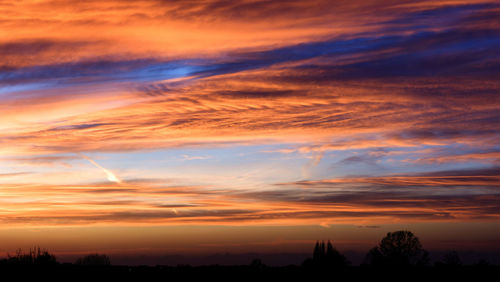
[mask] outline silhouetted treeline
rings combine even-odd
[[[313,253],[313,258],[306,259],[302,265],[305,267],[336,268],[342,268],[350,265],[350,263],[345,256],[340,253],[337,249],[333,247],[333,246],[329,239],[326,245],[324,241],[317,241],[314,248]]]
[[[399,279],[405,276],[407,280],[435,279],[470,279],[477,281],[479,277],[491,277],[500,275],[500,266],[492,265],[483,260],[473,265],[464,265],[456,251],[451,251],[445,254],[440,261],[431,264],[429,260],[429,253],[425,250],[416,236],[411,231],[396,231],[387,233],[377,245],[368,251],[364,263],[359,266],[352,266],[345,256],[335,248],[331,241],[317,241],[312,250],[312,257],[305,260],[300,266],[294,265],[279,267],[270,267],[257,258],[247,265],[231,266],[212,265],[193,267],[188,265],[168,266],[116,266],[111,264],[111,259],[105,254],[90,254],[77,259],[74,263],[59,263],[54,255],[39,247],[33,248],[26,252],[19,250],[14,254],[0,260],[0,272],[5,274],[24,273],[34,273],[50,275],[50,278],[75,277],[82,278],[90,278],[96,275],[115,279],[124,279],[135,278],[143,280],[169,277],[174,279],[199,278],[211,277],[246,280],[256,278],[277,279],[281,280],[285,278],[309,280],[322,277],[326,274],[330,275],[334,274],[336,278],[365,279],[381,278],[386,279]]]
[[[53,265],[57,264],[56,257],[48,252],[48,251],[39,247],[34,247],[27,252],[23,252],[22,249],[18,249],[15,255],[8,254],[6,259],[0,262],[4,264],[17,265]]]
[[[95,253],[97,254],[90,254],[81,258],[78,258],[75,263],[75,264],[79,265],[100,266],[107,266],[111,265],[111,261],[109,257],[107,255],[103,254],[99,254]]]

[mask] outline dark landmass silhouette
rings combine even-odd
[[[471,279],[475,281],[490,277],[497,277],[500,273],[500,266],[481,259],[472,264],[464,264],[458,252],[454,250],[443,253],[441,259],[432,263],[429,258],[429,254],[420,243],[418,237],[409,231],[402,230],[388,233],[377,246],[368,251],[362,264],[354,265],[341,253],[336,249],[331,241],[317,241],[313,249],[312,257],[307,258],[300,264],[281,266],[269,266],[260,258],[256,257],[247,264],[235,265],[210,264],[199,266],[180,264],[173,266],[162,265],[150,266],[139,266],[113,265],[110,257],[105,254],[94,253],[76,259],[74,263],[61,263],[57,261],[56,256],[38,246],[25,252],[19,249],[15,254],[0,260],[0,271],[6,277],[20,275],[24,278],[73,279],[93,279],[97,277],[101,279],[135,279],[139,280],[160,279],[201,279],[214,278],[226,280],[275,279],[280,281],[284,279],[303,279],[308,281],[331,276],[331,280],[340,279],[371,280],[375,279],[416,281],[426,279],[440,280],[461,279]]]

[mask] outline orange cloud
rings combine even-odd
[[[153,181],[124,181],[120,184],[50,185],[28,184],[5,184],[0,187],[2,210],[2,224],[11,226],[26,225],[34,226],[85,225],[140,225],[144,224],[157,225],[195,224],[206,225],[257,225],[261,224],[292,225],[340,223],[355,224],[362,218],[364,223],[379,224],[402,221],[409,222],[459,221],[483,221],[498,220],[500,215],[496,190],[500,185],[498,170],[450,171],[418,175],[330,179],[318,181],[303,181],[281,184],[264,189],[238,189],[197,186],[175,186]]]

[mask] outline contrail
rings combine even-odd
[[[96,167],[100,169],[106,174],[107,178],[110,182],[121,183],[121,180],[114,174],[110,171],[100,165],[93,160],[86,156],[82,154],[79,154],[81,157],[87,160]]]

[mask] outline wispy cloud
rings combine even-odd
[[[177,186],[156,182],[132,182],[93,184],[71,185],[1,185],[3,216],[1,222],[11,224],[48,225],[113,224],[123,225],[152,224],[279,224],[316,224],[321,225],[335,223],[357,224],[361,220],[374,223],[456,221],[496,221],[500,216],[500,211],[497,204],[499,200],[500,178],[498,168],[480,170],[445,171],[410,175],[342,178],[284,183],[265,189],[250,188],[241,190],[203,186]]]

